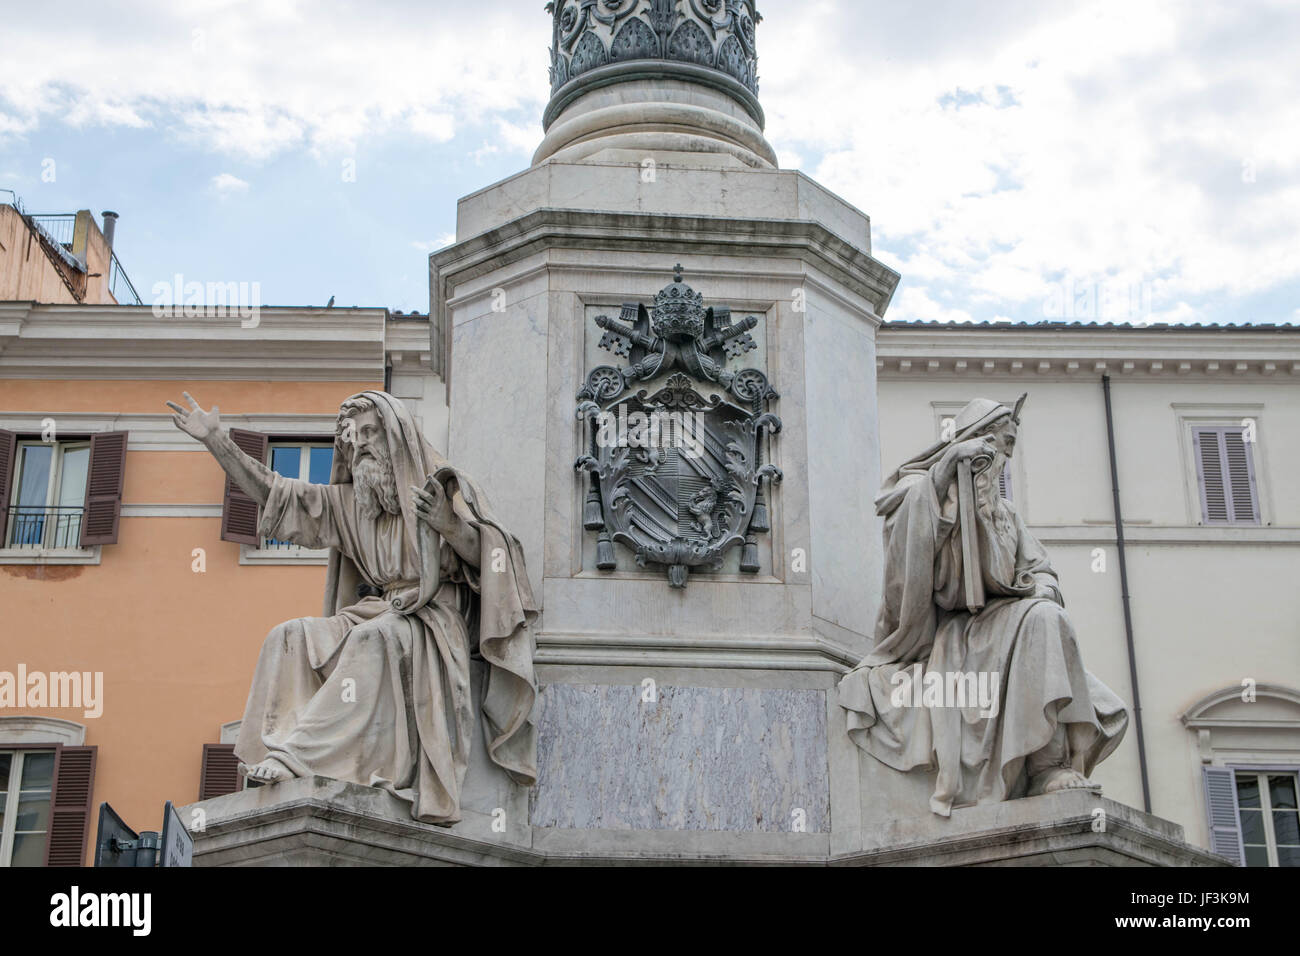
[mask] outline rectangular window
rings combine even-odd
[[[334,450],[332,443],[273,442],[269,444],[270,468],[286,478],[300,479],[319,484],[329,484]],[[302,550],[292,543],[263,537],[260,546],[262,550]]]
[[[54,779],[55,751],[0,751],[0,866],[44,866],[51,811],[51,798]]]
[[[91,442],[86,441],[47,442],[22,441],[18,443],[4,546],[10,548],[49,549],[79,549]]]
[[[1237,426],[1197,426],[1192,429],[1203,523],[1209,525],[1244,524],[1260,524],[1260,518],[1252,441],[1247,441],[1245,429]]]
[[[1263,771],[1236,769],[1234,773],[1240,825],[1246,865],[1253,867],[1300,867],[1300,807],[1297,802],[1297,774],[1293,772]]]

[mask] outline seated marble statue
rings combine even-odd
[[[298,618],[274,627],[265,639],[255,671],[235,749],[243,774],[268,785],[295,777],[318,775],[385,789],[411,804],[414,819],[446,826],[460,820],[460,798],[476,722],[471,692],[471,654],[477,651],[488,669],[481,707],[489,758],[519,784],[531,787],[536,777],[535,683],[531,626],[537,613],[519,543],[496,519],[476,483],[446,463],[421,434],[405,405],[384,392],[366,391],[344,401],[338,417],[331,482],[326,485],[282,477],[240,450],[221,426],[217,407],[205,412],[186,392],[189,410],[168,401],[176,425],[207,447],[233,481],[261,505],[260,534],[330,553],[323,617]]]
[[[872,651],[839,684],[839,702],[846,709],[849,736],[861,748],[896,771],[938,770],[930,810],[946,817],[953,808],[1074,788],[1101,789],[1086,776],[1119,745],[1129,719],[1123,702],[1084,668],[1076,635],[1065,610],[1058,579],[1044,551],[1010,501],[1001,497],[998,479],[1015,446],[1023,395],[1014,409],[986,399],[972,400],[955,418],[955,434],[905,463],[885,482],[875,508],[884,519],[885,580]],[[958,474],[964,461],[985,466],[971,477],[966,549],[973,577],[966,581]],[[976,685],[993,691],[985,701],[966,691]]]

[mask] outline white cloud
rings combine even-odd
[[[409,244],[414,248],[423,253],[428,254],[437,250],[453,244],[456,240],[455,233],[445,233],[429,241],[413,241]]]
[[[1286,38],[1300,29],[1300,13],[1293,4],[1095,0],[1079,4],[925,4],[925,16],[934,29],[920,29],[919,14],[901,7],[887,22],[854,3],[815,2],[802,5],[802,13],[770,0],[760,43],[769,134],[779,152],[821,157],[808,172],[871,215],[877,253],[933,298],[941,291],[982,317],[1016,307],[1037,308],[1050,284],[1066,276],[1077,282],[1149,284],[1157,290],[1156,312],[1173,318],[1203,314],[1197,298],[1223,292],[1236,297],[1270,289],[1300,278],[1300,59],[1288,52]],[[761,41],[782,17],[780,48]],[[903,318],[900,302],[922,303],[915,292],[892,305],[889,318]]]
[[[409,115],[407,121],[409,128],[415,133],[435,142],[445,142],[453,138],[455,131],[455,119],[451,114],[444,112],[436,113],[426,109],[415,109]]]
[[[212,177],[211,185],[220,195],[228,195],[248,191],[249,183],[229,173],[222,173]]]
[[[931,298],[923,288],[910,286],[903,288],[895,298],[889,312],[889,320],[908,321],[960,322],[972,322],[974,317],[968,312],[961,309],[942,305]]]
[[[1156,315],[1210,317],[1209,297],[1256,295],[1300,278],[1300,58],[1293,55],[1300,11],[1290,0],[945,0],[889,6],[889,16],[857,0],[765,0],[758,40],[767,133],[785,167],[799,167],[871,215],[876,254],[905,274],[889,318],[938,309],[925,317],[1006,315],[1035,309],[1060,281],[1151,286]],[[466,160],[519,155],[521,167],[540,141],[550,24],[538,0],[469,5],[396,0],[356,7],[339,0],[232,3],[225,0],[129,0],[109,10],[100,2],[69,0],[56,20],[34,3],[6,11],[5,35],[22,38],[0,56],[0,139],[36,136],[49,123],[159,129],[184,143],[244,162],[265,162],[292,150],[351,154],[370,137],[395,134],[438,144],[464,134]]]
[[[165,128],[186,142],[242,159],[261,161],[293,148],[350,152],[367,136],[408,133],[437,142],[447,142],[459,127],[518,110],[539,116],[547,95],[545,75],[550,23],[536,4],[522,1],[492,6],[391,2],[358,6],[335,0],[308,3],[303,0],[243,4],[205,0],[132,0],[114,5],[112,12],[89,0],[67,0],[57,19],[29,4],[6,11],[5,33],[23,41],[8,44],[0,65],[0,135],[29,135],[45,123]]]

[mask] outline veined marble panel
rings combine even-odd
[[[641,685],[550,684],[542,692],[539,717],[539,781],[533,792],[530,816],[532,826],[570,829],[828,832],[830,828],[825,691],[813,689],[656,686],[654,701],[647,701]]]

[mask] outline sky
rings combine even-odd
[[[1144,0],[761,0],[758,36],[760,97],[781,167],[799,169],[872,216],[874,255],[903,276],[886,319],[952,321],[1300,322],[1300,2]],[[427,256],[453,239],[457,199],[526,168],[542,136],[551,23],[541,0],[464,4],[446,1],[120,0],[111,4],[62,1],[57,7],[27,2],[6,8],[0,74],[0,189],[14,189],[30,213],[117,210],[117,255],[146,303],[156,282],[257,282],[262,305],[357,305],[428,311]]]

